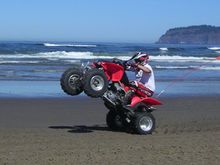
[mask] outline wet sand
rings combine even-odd
[[[125,132],[113,132],[108,129],[105,124],[105,117],[107,110],[100,99],[79,99],[75,98],[69,99],[4,99],[0,99],[0,164],[22,164],[20,165],[39,164],[102,164],[204,164],[217,165],[220,161],[220,96],[208,98],[202,97],[168,98],[162,99],[164,105],[158,106],[158,110],[152,113],[156,119],[157,125],[156,129],[152,135],[138,135]]]

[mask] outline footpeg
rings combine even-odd
[[[130,107],[131,106],[125,105],[122,107],[127,110],[128,110],[129,113],[133,115],[134,114],[136,114],[132,111],[134,110]]]
[[[157,109],[155,108],[151,106],[152,107],[148,107],[149,112],[150,111],[153,111]]]

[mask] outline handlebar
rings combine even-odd
[[[131,60],[127,60],[125,61],[120,59],[114,58],[111,60],[96,60],[95,63],[102,62],[110,62],[121,65],[125,70],[127,70],[131,67],[133,67],[134,63],[134,61],[130,59]]]

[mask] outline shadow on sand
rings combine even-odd
[[[56,129],[67,129],[69,133],[91,133],[95,131],[112,131],[106,126],[102,126],[98,125],[90,126],[81,125],[78,125],[74,126],[50,126],[47,128]]]

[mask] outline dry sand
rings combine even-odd
[[[162,100],[164,105],[159,107],[153,114],[156,118],[157,123],[157,127],[155,131],[152,135],[137,135],[124,132],[113,132],[108,129],[105,124],[105,117],[107,110],[103,105],[102,101],[98,99],[0,99],[0,165],[9,164],[27,165],[40,164],[50,165],[75,164],[115,164],[169,164],[174,165],[181,164],[218,165],[220,161],[220,97],[205,98],[203,97],[187,97],[185,98],[169,98]]]

